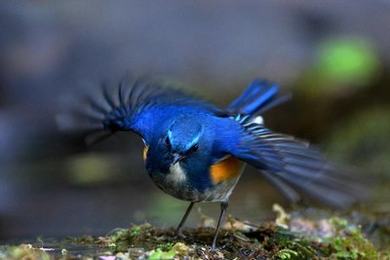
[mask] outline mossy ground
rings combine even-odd
[[[214,232],[213,227],[186,228],[183,232],[184,236],[177,236],[173,228],[165,229],[154,227],[150,224],[134,225],[126,229],[117,229],[104,236],[98,237],[89,236],[70,238],[52,247],[48,244],[44,247],[44,242],[40,240],[41,246],[24,244],[17,246],[3,246],[0,250],[0,258],[7,259],[50,259],[54,258],[65,259],[83,258],[116,259],[181,259],[187,257],[191,259],[390,259],[390,254],[384,251],[378,251],[370,241],[366,239],[360,227],[349,222],[345,219],[337,217],[324,218],[313,220],[287,214],[279,207],[274,207],[278,215],[276,221],[256,225],[240,221],[230,217],[219,235],[217,250],[211,250],[210,246]]]

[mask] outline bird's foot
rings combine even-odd
[[[175,235],[180,238],[185,238],[186,237],[182,231],[183,230],[176,230]]]

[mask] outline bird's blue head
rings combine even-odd
[[[147,156],[146,166],[149,172],[162,172],[168,173],[170,167],[190,157],[198,151],[202,135],[204,131],[202,125],[198,122],[184,118],[180,118],[172,122],[167,129],[157,141],[156,143],[150,145]]]
[[[165,137],[165,144],[170,152],[173,156],[175,158],[174,162],[185,158],[195,152],[199,147],[199,142],[201,137],[203,133],[203,128],[200,123],[193,120],[185,119],[181,119],[173,122],[168,129],[167,133]]]

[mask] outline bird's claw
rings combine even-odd
[[[182,231],[181,230],[177,230],[176,232],[176,236],[180,238],[185,238],[186,237]]]

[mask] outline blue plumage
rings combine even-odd
[[[271,84],[266,81],[254,80],[248,87],[240,97],[231,102],[227,109],[238,114],[246,114],[250,115],[259,110],[265,105],[273,100],[277,95],[280,87],[275,84]]]
[[[251,117],[265,112],[269,109],[286,101],[290,98],[290,95],[279,96],[279,86],[273,83],[263,80],[254,80],[243,93],[243,94],[230,103],[230,104],[227,108],[227,110],[235,114],[250,115]]]
[[[133,131],[144,139],[146,147],[145,158],[146,169],[153,180],[162,190],[180,199],[191,201],[191,206],[194,202],[209,201],[216,201],[225,205],[241,174],[230,171],[230,169],[237,169],[238,161],[249,163],[258,169],[289,198],[296,201],[300,199],[299,190],[308,193],[327,203],[342,206],[352,203],[354,198],[343,182],[337,178],[335,168],[316,150],[306,143],[286,135],[275,133],[265,127],[256,117],[271,108],[289,99],[289,95],[279,96],[279,87],[275,84],[260,80],[254,80],[246,90],[225,109],[220,109],[211,104],[178,91],[149,81],[121,82],[116,95],[109,93],[107,89],[103,90],[104,105],[90,99],[90,108],[99,115],[94,117],[95,125],[104,132],[105,136],[118,131]]]

